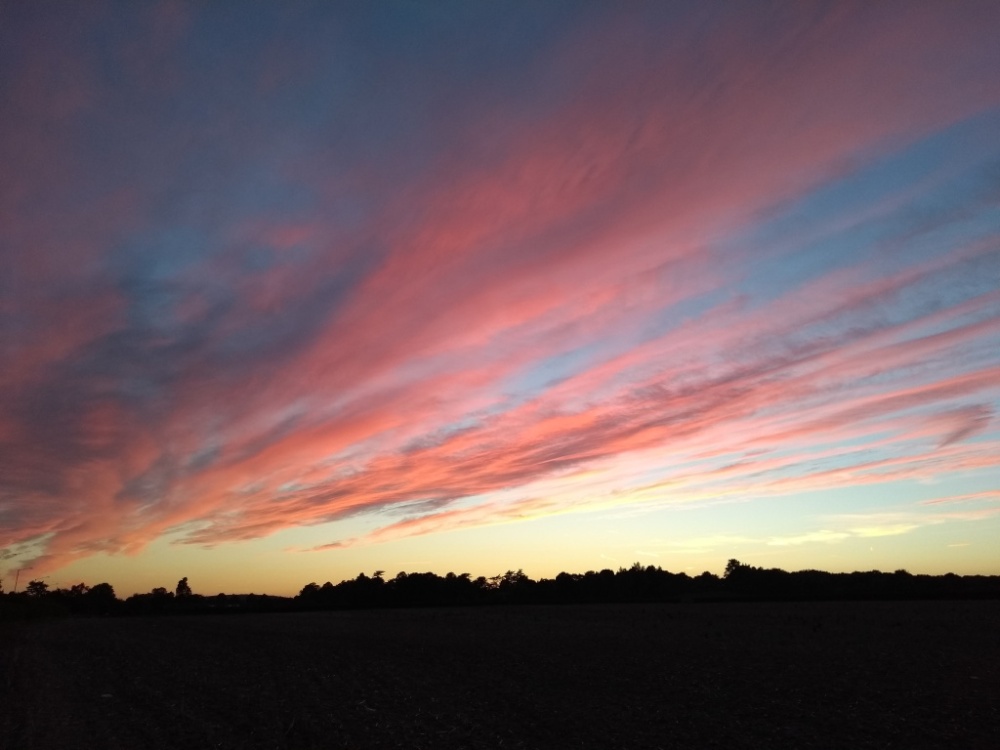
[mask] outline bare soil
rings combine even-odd
[[[927,747],[996,748],[1000,733],[1000,601],[967,602],[759,603],[473,608],[227,616],[54,620],[5,627],[0,635],[0,747],[21,750],[323,748],[904,748]]]

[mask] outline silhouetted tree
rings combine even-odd
[[[84,596],[87,603],[87,608],[90,612],[98,614],[108,614],[117,610],[120,603],[111,584],[105,582],[97,584],[89,589]]]
[[[49,587],[48,584],[40,580],[32,580],[26,585],[25,592],[30,596],[40,598],[46,595]]]
[[[319,584],[311,582],[300,590],[299,596],[305,598],[312,598],[321,591]]]
[[[728,560],[723,576],[724,579],[729,579],[743,570],[749,567],[749,566],[742,563],[738,560],[733,558]]]
[[[177,584],[175,592],[177,597],[187,597],[192,595],[192,591],[188,583],[188,577],[183,577]]]

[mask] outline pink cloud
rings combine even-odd
[[[937,505],[957,503],[982,502],[993,503],[1000,502],[1000,489],[996,490],[988,490],[981,492],[947,496],[921,501],[920,505]]]
[[[573,94],[511,119],[506,102],[477,98],[453,130],[454,148],[429,170],[390,188],[364,166],[313,185],[318,195],[343,197],[357,186],[386,193],[383,203],[349,229],[317,216],[301,221],[254,217],[207,238],[224,247],[175,274],[186,293],[169,312],[188,338],[163,336],[171,376],[109,378],[108,388],[157,386],[157,395],[128,402],[105,397],[99,373],[79,386],[80,408],[71,405],[73,439],[56,451],[29,439],[36,417],[14,406],[0,410],[1,463],[17,522],[0,543],[19,543],[48,534],[46,565],[56,566],[98,549],[134,551],[168,531],[203,545],[259,537],[285,528],[422,502],[417,515],[384,525],[367,542],[571,510],[573,501],[537,496],[533,485],[562,478],[565,472],[642,455],[666,475],[662,484],[693,494],[709,486],[725,493],[788,492],[912,479],[992,466],[978,438],[989,432],[1000,373],[995,364],[953,362],[956,351],[1000,336],[996,291],[890,321],[875,313],[968,259],[995,257],[995,236],[883,275],[869,259],[815,278],[771,301],[749,300],[734,291],[691,314],[680,312],[717,290],[736,290],[754,264],[753,249],[726,254],[715,243],[875,154],[883,154],[999,104],[1000,86],[975,42],[993,39],[979,23],[959,17],[942,26],[934,8],[919,5],[902,25],[885,10],[839,8],[807,22],[805,10],[782,8],[782,44],[773,48],[728,19],[698,49],[660,44],[626,19],[601,29],[585,28],[556,45],[540,74],[574,82]],[[64,305],[19,291],[14,304],[42,335],[12,347],[18,364],[0,375],[0,385],[27,391],[72,365],[89,379],[97,367],[79,353],[131,333],[124,293],[105,289]],[[87,269],[150,218],[151,206],[125,189],[88,202],[65,222],[90,229],[64,252]],[[16,267],[30,283],[56,288],[65,275],[51,251],[34,260],[24,247],[51,246],[71,231],[52,232],[35,216],[5,228],[20,251]],[[49,145],[68,155],[74,147],[27,136],[25,162],[53,170],[20,180],[1,204],[7,217],[63,178],[79,184],[84,176],[41,155]],[[22,92],[28,115],[71,118],[97,101],[87,86],[78,100],[48,80],[36,62],[19,83],[52,85],[50,104]],[[245,270],[240,252],[252,239],[276,254],[267,268]],[[156,28],[166,56],[190,19],[169,15]],[[255,328],[274,327],[275,361],[254,354]],[[462,500],[514,489],[527,496],[457,508]],[[864,458],[865,450],[917,444],[905,457]],[[704,462],[692,470],[667,466],[670,454]],[[580,352],[581,364],[558,371],[550,361]],[[676,312],[676,323],[652,334],[650,320]],[[962,52],[962,75],[937,62]],[[631,490],[637,472],[606,470]],[[831,236],[859,218],[824,223]],[[49,472],[58,487],[30,491]],[[860,440],[857,455],[829,444]],[[512,385],[531,377],[533,389],[520,392]]]

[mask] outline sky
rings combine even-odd
[[[535,578],[642,563],[681,573],[722,572],[729,557],[760,567],[1000,575],[1000,4],[993,2],[656,2],[76,3],[0,1],[0,570],[5,590],[34,577],[55,586],[109,581],[122,596],[189,578],[194,593],[295,593],[308,582],[336,581],[377,570],[491,575],[518,568]]]

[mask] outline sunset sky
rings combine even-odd
[[[337,581],[377,570],[492,575],[516,567],[535,578],[643,563],[676,572],[722,572],[728,557],[765,567],[1000,574],[1000,2],[656,2],[77,3],[1,1],[0,9],[0,570],[5,590],[36,577],[54,586],[110,581],[121,597],[188,578],[195,593],[295,593],[307,582]]]

